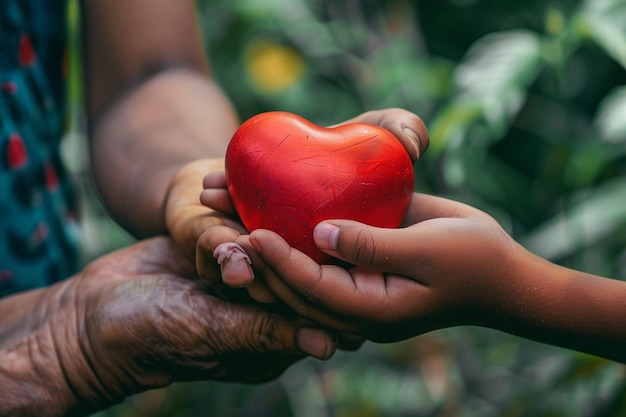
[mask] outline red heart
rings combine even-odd
[[[400,225],[408,209],[412,196],[414,184],[413,166],[408,154],[397,138],[386,129],[374,125],[354,123],[333,128],[319,127],[296,115],[284,112],[269,112],[257,115],[246,121],[235,133],[228,147],[225,158],[228,189],[234,205],[245,227],[250,231],[260,228],[269,229],[279,234],[292,246],[302,251],[320,263],[332,263],[332,258],[322,253],[313,243],[312,232],[316,224],[325,219],[353,219],[373,226],[394,228]]]

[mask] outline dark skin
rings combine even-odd
[[[182,255],[169,238],[162,237],[147,240],[99,259],[75,276],[54,286],[24,293],[3,300],[0,304],[0,355],[3,359],[0,363],[0,415],[74,416],[83,415],[106,408],[137,392],[168,385],[172,382],[205,379],[258,383],[276,378],[290,365],[310,354],[322,358],[329,358],[335,350],[334,339],[324,332],[311,326],[301,319],[261,310],[254,306],[230,303],[214,297],[202,282],[194,278],[194,267]],[[23,306],[28,306],[29,314],[22,314]]]
[[[208,379],[257,383],[278,377],[286,367],[309,355],[323,360],[331,356],[337,347],[336,337],[292,313],[282,313],[230,301],[242,291],[217,292],[210,284],[222,281],[212,252],[216,245],[236,239],[243,230],[225,215],[199,202],[203,176],[210,172],[223,172],[223,153],[239,122],[232,105],[211,78],[195,18],[195,3],[191,0],[82,0],[85,87],[92,167],[96,186],[112,217],[137,238],[165,234],[170,236],[143,241],[100,259],[58,285],[3,298],[0,307],[0,415],[83,415],[109,406],[134,393],[180,381]],[[374,123],[392,123],[389,112],[358,116]],[[361,339],[338,339],[344,349],[358,347]],[[405,139],[416,143],[415,132],[404,131]],[[416,117],[405,112],[400,116],[411,121]]]
[[[616,280],[562,267],[530,253],[511,238],[494,219],[479,210],[451,200],[416,193],[405,227],[400,229],[379,229],[346,220],[331,220],[316,226],[315,242],[325,252],[357,266],[347,271],[336,266],[318,265],[305,255],[289,246],[277,235],[264,229],[251,232],[250,243],[265,265],[259,274],[274,294],[300,315],[334,330],[356,334],[377,342],[393,342],[442,328],[463,325],[473,325],[493,328],[529,339],[626,363],[626,334],[623,330],[623,318],[626,313],[626,283]]]
[[[541,258],[522,247],[489,215],[473,207],[448,199],[416,193],[402,227],[397,229],[382,229],[347,220],[328,220],[317,225],[314,232],[315,244],[326,253],[355,266],[347,269],[332,265],[319,265],[306,255],[291,247],[278,235],[268,230],[256,230],[236,240],[250,256],[258,280],[264,283],[267,292],[300,315],[336,331],[356,335],[378,342],[394,342],[435,330],[454,326],[473,325],[496,329],[533,340],[626,363],[626,333],[623,329],[623,318],[626,314],[626,282],[563,267]],[[233,215],[234,209],[228,197],[223,176],[213,173],[206,178],[202,201]],[[225,267],[224,283],[237,282]],[[427,147],[428,134],[422,134],[423,142]]]

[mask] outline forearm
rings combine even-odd
[[[92,165],[97,186],[113,217],[124,227],[138,237],[159,233],[166,230],[163,206],[168,188],[173,178],[183,166],[198,159],[222,157],[238,122],[234,110],[219,88],[203,75],[184,69],[170,69],[146,81],[123,98],[95,123],[92,130]],[[201,191],[201,175],[198,179],[198,191]]]
[[[165,231],[163,203],[170,181],[181,167],[194,160],[222,156],[238,122],[231,104],[211,79],[197,16],[194,0],[163,1],[143,0],[82,0],[81,17],[85,101],[91,142],[91,156],[96,184],[105,204],[118,222],[137,237],[151,235]]]
[[[506,295],[500,297],[500,309],[505,312],[496,328],[530,339],[603,357],[620,362],[626,362],[626,283],[619,281],[573,270],[556,265],[526,252],[518,264],[512,268],[519,271],[511,282]]]

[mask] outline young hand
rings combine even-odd
[[[299,314],[337,331],[357,334],[379,342],[388,342],[418,335],[431,330],[458,325],[477,325],[496,329],[529,339],[626,363],[626,333],[623,329],[623,318],[626,313],[626,283],[557,265],[529,252],[518,244],[490,217],[477,209],[445,199],[415,194],[405,229],[380,229],[344,220],[333,220],[320,223],[314,233],[316,244],[324,251],[356,266],[348,270],[333,266],[322,266],[290,247],[276,234],[262,230],[253,231],[249,238],[258,256],[262,257],[267,267],[259,273],[273,293]]]
[[[290,247],[277,235],[264,229],[251,232],[250,243],[268,266],[258,273],[274,294],[300,315],[339,331],[357,334],[375,341],[389,342],[403,339],[436,329],[463,324],[486,325],[500,302],[496,302],[509,287],[511,259],[522,250],[491,217],[480,211],[454,201],[415,193],[404,229],[381,229],[346,220],[330,220],[317,225],[314,235],[316,243],[326,253],[356,266],[347,270],[337,266],[319,265],[300,252]]]
[[[223,158],[194,161],[182,168],[174,178],[168,191],[165,206],[166,223],[170,234],[188,260],[195,265],[198,276],[205,282],[211,285],[224,298],[241,298],[241,292],[229,290],[229,286],[225,285],[220,278],[220,266],[213,255],[214,249],[221,244],[235,241],[239,235],[247,232],[235,217],[231,216],[227,210],[223,210],[223,193],[218,193],[218,199],[202,204],[198,196],[206,185],[203,181],[203,177],[224,178]],[[244,258],[243,262],[234,262],[226,263],[224,270],[226,276],[233,277],[229,283],[233,289],[251,284],[253,279],[252,268]],[[209,184],[217,187],[222,184]]]

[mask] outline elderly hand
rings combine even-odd
[[[309,354],[322,360],[330,357],[335,349],[335,341],[327,333],[296,317],[262,310],[253,306],[229,303],[211,295],[207,285],[196,279],[193,266],[183,258],[169,238],[154,238],[96,260],[76,276],[55,286],[2,300],[0,308],[8,313],[0,324],[0,350],[4,358],[0,363],[0,415],[13,415],[17,412],[40,416],[85,414],[111,405],[134,393],[180,381],[207,379],[253,383],[262,382],[278,377],[287,367]]]

